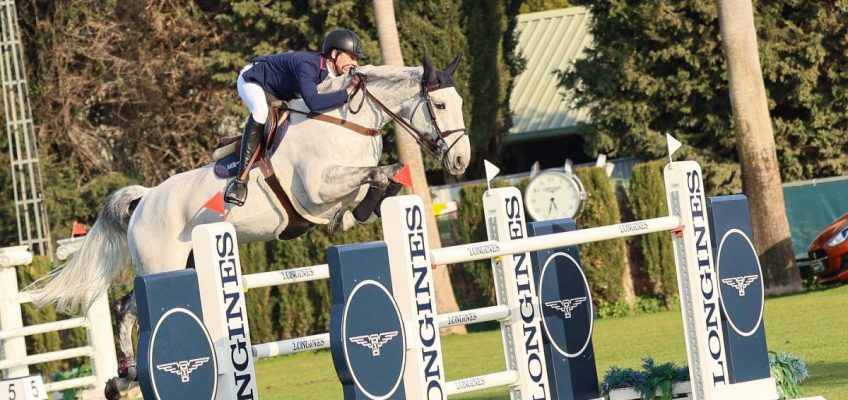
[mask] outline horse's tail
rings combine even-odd
[[[108,197],[93,226],[86,236],[80,248],[67,263],[34,282],[25,290],[32,294],[34,303],[39,307],[55,303],[57,311],[67,314],[75,313],[82,306],[82,311],[86,311],[98,297],[106,293],[110,285],[122,268],[129,264],[129,257],[127,237],[128,223],[135,204],[149,189],[141,186],[128,186],[118,190]]]

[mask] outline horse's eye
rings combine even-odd
[[[438,102],[434,103],[435,107],[439,109],[444,109],[446,108],[445,103],[441,102]]]

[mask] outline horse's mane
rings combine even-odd
[[[388,89],[396,90],[401,88],[397,87],[402,83],[406,86],[419,85],[423,72],[423,67],[404,67],[388,65],[375,66],[373,65],[365,65],[357,68],[356,72],[366,75],[369,88]],[[323,93],[340,90],[346,86],[350,80],[350,76],[346,74],[339,76],[327,79],[318,85],[318,91]]]

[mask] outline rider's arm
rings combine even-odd
[[[308,108],[313,111],[316,111],[338,107],[343,104],[348,100],[348,93],[345,89],[336,92],[328,93],[318,93],[316,84],[314,83],[316,79],[316,72],[314,67],[306,63],[302,63],[298,68],[297,74],[298,88],[301,95]]]

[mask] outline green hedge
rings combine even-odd
[[[252,340],[256,343],[325,332],[329,330],[329,315],[332,303],[328,280],[318,281],[250,290],[247,294],[248,310]],[[275,241],[264,243],[243,244],[239,246],[242,266],[244,274],[258,272],[287,269],[326,263],[326,250],[334,245],[382,240],[382,234],[379,221],[371,224],[359,226],[345,232],[329,234],[321,228],[317,228],[300,238],[290,241]]]
[[[580,246],[581,260],[592,290],[595,301],[616,302],[623,294],[622,276],[624,271],[625,255],[626,248],[624,240],[619,239],[588,244]],[[586,169],[582,168],[575,171],[583,183],[589,195],[582,214],[576,221],[579,229],[621,222],[621,217],[613,183],[600,168]],[[494,304],[494,289],[490,261],[484,260],[466,263],[452,268],[451,274],[455,292],[461,308]],[[459,243],[467,243],[486,240],[485,226],[483,222],[482,194],[487,189],[485,184],[465,185],[461,190],[458,208]],[[506,186],[503,181],[494,181],[492,187]],[[524,180],[518,186],[522,191],[528,181]]]
[[[676,268],[674,263],[672,245],[665,231],[636,237],[634,243],[641,254],[642,262],[650,283],[650,294],[661,298],[671,305],[677,296],[677,285]],[[634,166],[630,190],[630,207],[636,219],[645,219],[666,216],[668,212],[663,174],[664,161],[655,161]]]
[[[587,276],[594,301],[599,304],[602,300],[613,304],[622,297],[624,288],[622,282],[626,251],[625,242],[622,238],[579,245],[581,264]],[[574,172],[582,181],[589,196],[584,206],[582,214],[576,219],[578,229],[621,223],[621,215],[615,192],[615,186],[602,168],[578,168]]]
[[[491,264],[490,260],[478,260],[450,267],[451,280],[460,309],[474,308],[494,305],[496,300]],[[483,207],[482,202],[483,194],[487,189],[487,184],[470,184],[463,187],[460,191],[457,208],[457,242],[463,244],[488,240],[483,215]],[[508,182],[501,180],[495,180],[490,184],[493,188],[509,186]],[[528,181],[525,179],[519,182],[518,187],[522,192]],[[474,326],[468,326],[473,330]]]

